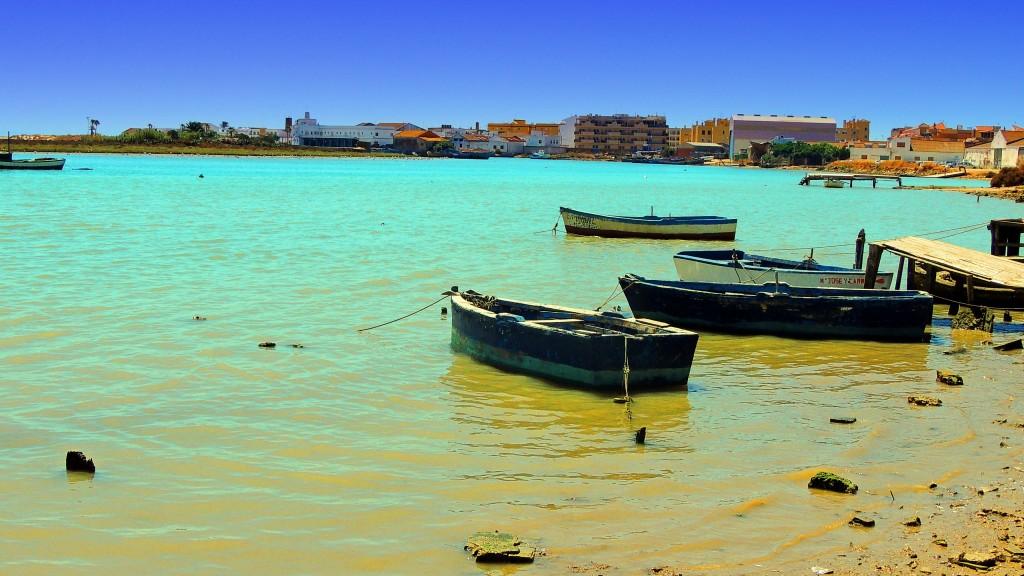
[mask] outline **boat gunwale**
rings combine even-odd
[[[638,283],[645,283],[661,288],[669,288],[682,291],[755,298],[768,294],[783,294],[789,298],[823,300],[830,301],[836,299],[848,300],[853,299],[859,301],[873,298],[888,300],[909,300],[920,299],[934,300],[933,295],[921,290],[899,290],[868,288],[822,287],[809,287],[793,286],[783,282],[767,282],[759,284],[745,283],[726,283],[672,280],[655,280],[632,274],[625,274],[619,278]]]
[[[503,303],[507,302],[516,306],[558,313],[569,313],[584,320],[583,326],[591,325],[595,328],[601,329],[603,324],[607,324],[609,329],[613,329],[618,324],[629,324],[629,328],[635,329],[637,334],[624,334],[631,338],[642,338],[698,334],[684,328],[665,324],[661,326],[647,322],[643,322],[644,318],[605,316],[602,312],[505,298],[495,298],[496,302]],[[624,337],[622,333],[610,334],[606,333],[594,334],[587,334],[524,318],[519,324],[525,324],[531,329],[564,333],[581,338],[588,338],[597,336]],[[474,304],[459,293],[451,294],[452,305],[460,307],[463,311],[481,315],[497,323],[499,314],[512,314],[508,312],[496,312],[482,308]]]

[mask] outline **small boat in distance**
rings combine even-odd
[[[664,387],[686,387],[699,334],[654,321],[633,317],[628,313],[609,311],[601,312],[491,297],[471,291],[459,292],[457,286],[447,293],[451,297],[452,348],[465,353],[479,361],[501,368],[597,389],[629,390]]]
[[[544,150],[540,150],[533,153],[528,158],[535,159],[551,159],[551,155]]]
[[[845,182],[841,180],[835,179],[824,179],[824,186],[828,188],[841,188],[845,187]]]
[[[481,149],[461,148],[456,150],[452,150],[450,154],[450,158],[465,159],[483,159],[485,160],[491,158],[494,154],[490,151]]]
[[[24,159],[14,160],[11,150],[10,134],[8,133],[6,152],[0,152],[0,170],[62,170],[66,160],[62,158],[43,157],[28,159]]]
[[[633,313],[690,329],[703,329],[731,333],[759,334],[803,338],[853,339],[918,342],[924,340],[926,326],[930,324],[933,310],[933,298],[925,292],[863,289],[859,288],[812,288],[794,287],[783,283],[747,284],[732,284],[649,280],[628,273],[618,280]]]
[[[745,253],[740,250],[698,250],[677,252],[674,257],[675,266],[680,280],[686,282],[705,282],[751,284],[759,284],[776,281],[797,287],[863,288],[865,271],[861,270],[820,264],[811,257],[798,261]],[[893,278],[893,273],[878,272],[873,289],[889,289]]]
[[[584,212],[565,207],[560,207],[560,215],[567,233],[581,235],[617,238],[687,239],[696,240],[735,240],[737,220],[718,216],[654,216],[652,207],[652,214],[648,216],[611,216]]]

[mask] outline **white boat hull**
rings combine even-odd
[[[687,239],[702,240],[731,240],[735,239],[737,220],[715,216],[683,216],[679,217],[635,216],[613,216],[593,214],[562,207],[560,213],[567,233],[581,235],[617,238]]]
[[[673,259],[680,280],[686,282],[698,282],[760,284],[777,281],[797,287],[818,288],[826,287],[843,288],[864,288],[864,271],[816,270],[798,270],[752,265],[743,261],[736,262],[683,258],[677,256]],[[893,278],[893,273],[878,272],[874,289],[889,289]]]

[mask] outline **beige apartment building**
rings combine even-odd
[[[692,125],[689,136],[684,139],[690,142],[711,143],[719,144],[728,147],[730,140],[730,120],[727,118],[716,118]]]
[[[654,151],[664,148],[668,143],[668,129],[665,116],[634,116],[623,114],[608,115],[578,115],[575,127],[575,148],[579,151],[617,155],[628,154],[639,151]]]
[[[870,141],[870,121],[865,119],[853,119],[844,121],[842,126],[838,127],[836,131],[836,142],[866,142]]]
[[[529,123],[522,119],[515,119],[509,123],[488,123],[487,130],[498,133],[503,136],[516,136],[525,138],[537,132],[551,136],[558,136],[560,125],[557,123]]]

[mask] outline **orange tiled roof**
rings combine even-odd
[[[438,135],[428,130],[405,130],[394,135],[395,138],[420,138],[427,139],[431,138],[440,139]]]
[[[961,141],[941,141],[915,138],[911,140],[911,150],[922,152],[964,152],[964,143]]]
[[[1024,137],[1024,130],[1003,130],[1001,132],[1007,143],[1012,142],[1019,140]]]
[[[478,141],[476,142],[485,141],[483,142],[489,141],[489,137],[475,134],[463,133],[463,138],[468,141]]]

